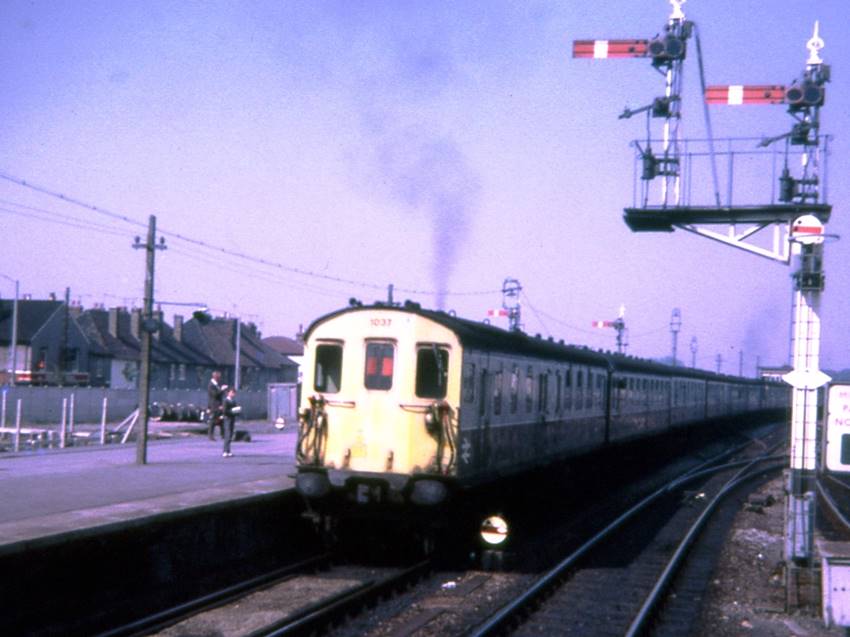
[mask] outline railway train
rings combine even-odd
[[[409,301],[403,305],[354,304],[315,320],[305,333],[305,359],[297,451],[296,489],[316,507],[345,504],[350,507],[381,505],[406,509],[427,508],[447,502],[460,489],[470,489],[594,452],[691,426],[760,411],[788,408],[790,392],[782,383],[715,374],[557,342],[423,308]]]

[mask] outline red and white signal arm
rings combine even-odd
[[[822,243],[824,239],[824,227],[822,222],[814,215],[804,215],[792,221],[791,230],[791,236],[793,240],[799,243],[807,245]]]
[[[827,392],[827,415],[825,443],[825,452],[827,470],[838,472],[850,472],[850,382],[846,383],[830,383]]]

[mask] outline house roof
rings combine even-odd
[[[236,331],[236,319],[216,318],[204,325],[194,318],[185,323],[183,329],[184,341],[222,367],[235,365]],[[276,369],[293,364],[291,361],[264,342],[257,331],[249,325],[243,324],[240,330],[240,366]]]
[[[303,343],[295,339],[283,336],[272,336],[262,339],[263,343],[267,345],[279,353],[285,356],[302,356],[304,352],[304,348]]]
[[[37,332],[43,327],[50,317],[64,305],[62,301],[44,300],[18,300],[18,316],[17,339],[19,344],[29,345]],[[11,342],[12,334],[13,312],[14,300],[0,300],[0,342],[7,344]]]
[[[131,327],[131,313],[125,310],[119,310],[117,314],[117,334],[112,334],[109,329],[109,310],[94,309],[83,312],[77,321],[91,343],[96,344],[114,358],[122,360],[140,360],[141,341],[133,335]],[[211,359],[189,345],[176,340],[173,328],[161,321],[158,337],[152,339],[151,356],[153,361],[161,363],[179,363],[210,366],[214,363]]]

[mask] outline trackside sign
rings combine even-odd
[[[850,383],[833,383],[829,385],[827,399],[826,448],[825,452],[827,469],[834,471],[846,472],[850,471]]]

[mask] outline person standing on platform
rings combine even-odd
[[[235,421],[237,414],[241,412],[241,408],[236,401],[236,390],[233,388],[229,388],[226,393],[223,404],[223,430],[222,434],[223,438],[223,457],[230,457],[233,455],[230,450],[235,431]]]
[[[211,440],[215,440],[215,427],[218,426],[222,429],[222,436],[224,435],[223,428],[223,414],[222,409],[224,396],[228,386],[221,384],[221,372],[217,370],[212,372],[211,378],[208,387],[208,435]]]

